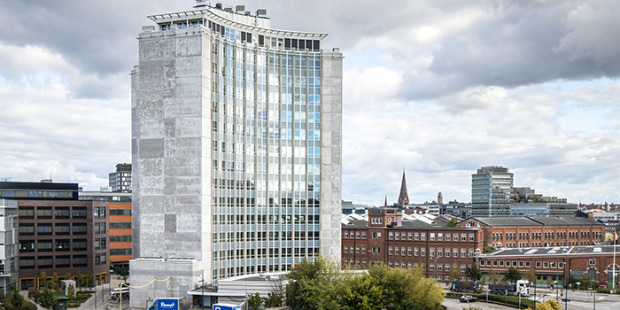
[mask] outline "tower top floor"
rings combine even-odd
[[[318,51],[320,47],[318,42],[327,36],[327,34],[271,29],[270,20],[266,15],[266,10],[262,9],[257,10],[255,15],[245,10],[245,6],[237,5],[234,10],[230,7],[223,8],[221,3],[211,6],[203,0],[198,0],[193,10],[178,12],[151,15],[147,17],[157,24],[157,29],[151,26],[143,26],[143,32],[163,31],[170,30],[204,27],[225,36],[242,42],[275,48],[304,50],[308,49]]]

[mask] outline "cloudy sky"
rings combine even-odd
[[[344,52],[343,199],[373,205],[397,200],[402,172],[406,168],[409,197],[412,202],[433,201],[441,191],[445,200],[470,201],[471,175],[480,166],[503,165],[515,173],[515,186],[528,186],[545,195],[568,198],[572,202],[620,202],[620,39],[620,3],[609,1],[443,1],[279,0],[236,2],[226,0],[223,5],[245,4],[248,11],[266,7],[274,28],[330,33],[321,46],[325,48],[339,47]],[[137,62],[137,35],[143,25],[152,25],[146,16],[151,14],[190,10],[195,0],[83,0],[28,1],[4,0],[0,6],[0,17],[5,27],[0,35],[0,178],[15,181],[38,181],[51,176],[56,182],[78,182],[88,191],[107,185],[107,177],[117,163],[130,162],[130,71]]]

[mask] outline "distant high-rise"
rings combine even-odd
[[[340,261],[342,98],[342,54],[337,50],[323,51],[320,44],[326,34],[273,29],[262,9],[254,16],[238,5],[235,10],[199,1],[191,11],[148,16],[156,25],[144,27],[139,37],[139,64],[132,72],[132,115],[133,213],[134,258],[130,263],[132,284],[137,285],[169,276],[174,285],[163,283],[141,289],[131,289],[131,307],[142,307],[147,299],[161,296],[184,297],[200,283],[213,284],[219,279],[269,272],[290,270],[296,263],[319,256]]]
[[[479,217],[510,216],[510,207],[513,183],[513,174],[508,171],[508,169],[500,166],[486,166],[477,170],[477,173],[472,175],[472,216]]]
[[[132,164],[122,163],[124,164],[116,164],[116,172],[109,173],[109,186],[112,192],[121,192],[130,193],[132,190],[131,186],[132,168]]]

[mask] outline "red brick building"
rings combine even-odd
[[[501,274],[511,267],[517,268],[521,273],[528,273],[534,270],[536,275],[536,285],[540,287],[549,287],[553,284],[557,286],[563,286],[571,277],[577,279],[586,277],[601,284],[606,284],[610,289],[612,285],[612,276],[614,269],[614,252],[612,244],[602,246],[570,246],[539,248],[518,248],[504,249],[491,253],[478,255],[476,259],[480,269],[484,273],[483,281],[494,273]],[[618,288],[618,274],[620,270],[618,264],[620,260],[616,260],[615,273],[616,288]],[[620,247],[617,246],[616,251],[620,251]]]
[[[605,231],[605,225],[592,219],[573,217],[542,217],[538,218],[524,217],[472,217],[463,221],[458,225],[461,227],[479,227],[484,232],[483,240],[493,247],[500,248],[515,248],[593,245],[604,241]]]
[[[363,269],[369,268],[370,264],[377,262],[385,262],[389,267],[406,268],[421,267],[425,268],[427,276],[448,281],[451,268],[458,268],[463,277],[466,267],[474,263],[474,255],[481,252],[483,247],[482,230],[476,227],[460,227],[452,228],[446,227],[444,223],[436,223],[422,216],[417,219],[403,219],[402,212],[395,208],[369,208],[367,218],[351,216],[342,226],[342,266],[356,266]]]

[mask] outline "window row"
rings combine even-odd
[[[23,219],[35,219],[35,214],[37,219],[50,219],[54,218],[61,219],[67,219],[71,218],[78,219],[83,219],[87,218],[87,207],[56,207],[46,206],[33,207],[29,207],[25,206],[23,207],[19,207],[18,212],[18,216]]]
[[[40,252],[51,251],[86,251],[88,244],[86,239],[75,239],[72,241],[69,239],[58,239],[54,241],[52,240],[24,240],[19,242],[19,250],[22,252],[34,252],[35,250]]]
[[[20,223],[19,226],[19,232],[21,236],[33,235],[37,234],[38,235],[50,235],[54,234],[59,235],[68,235],[72,233],[74,235],[82,235],[87,234],[87,223],[75,223],[71,224],[67,223],[58,223],[54,224],[50,223],[39,223],[35,225],[34,223]]]
[[[84,267],[88,266],[88,259],[87,255],[60,255],[56,256],[40,256],[36,258],[34,257],[19,257],[19,265],[20,269],[50,268],[69,267]],[[99,255],[99,260],[100,264],[105,263],[106,261],[106,254]]]
[[[480,266],[507,267],[531,268],[531,261],[515,261],[505,260],[507,261],[499,260],[480,260]],[[548,268],[554,269],[558,268],[560,269],[564,268],[564,262],[545,262],[537,261],[535,265],[537,269],[543,268],[547,269]]]
[[[475,233],[441,233],[429,233],[429,241],[468,241],[472,242],[475,241]],[[403,240],[426,241],[427,236],[425,232],[394,232],[390,231],[388,234],[388,240]],[[343,235],[343,239],[366,239],[366,231],[352,231],[344,230]],[[381,232],[372,232],[372,239],[381,239]]]

